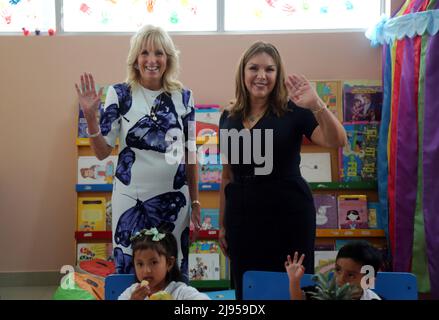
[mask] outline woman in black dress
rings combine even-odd
[[[317,145],[328,147],[342,147],[346,142],[346,134],[343,127],[334,115],[330,112],[306,79],[302,76],[294,74],[285,79],[285,74],[279,53],[273,45],[265,42],[256,42],[242,55],[236,76],[236,100],[222,115],[220,121],[220,145],[223,163],[222,183],[220,193],[220,246],[224,253],[230,257],[232,277],[234,281],[237,299],[242,299],[242,276],[247,270],[284,271],[284,262],[287,255],[297,251],[305,254],[304,266],[307,273],[314,273],[315,211],[312,195],[309,186],[300,173],[300,148],[303,134]]]

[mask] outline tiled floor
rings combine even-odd
[[[0,300],[52,300],[53,296],[58,286],[30,286],[28,287],[0,287]]]

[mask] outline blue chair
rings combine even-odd
[[[383,298],[387,300],[418,300],[417,284],[417,280],[415,275],[411,273],[395,272],[378,272],[377,277],[375,283],[375,287],[374,291]]]
[[[119,296],[123,293],[123,291],[136,282],[136,278],[134,274],[113,274],[105,277],[105,300],[117,300]]]
[[[253,271],[248,271],[244,273],[243,280],[243,300],[290,300],[288,276],[286,272]],[[311,274],[305,274],[301,280],[301,287],[304,287],[314,285]]]
[[[243,277],[243,300],[289,300],[289,284],[286,272],[247,271]],[[410,273],[382,272],[378,272],[375,283],[375,287],[374,291],[383,298],[387,300],[417,300],[418,297],[416,277]],[[301,281],[301,287],[314,285],[311,274],[305,274]]]

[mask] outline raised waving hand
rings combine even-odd
[[[297,105],[303,108],[309,109],[312,111],[314,111],[320,107],[320,105],[325,103],[321,100],[316,91],[308,80],[304,76],[300,75],[293,74],[288,76],[285,82],[288,92],[289,98]]]
[[[95,83],[92,74],[88,73],[84,73],[80,78],[81,84],[80,82],[80,87],[75,82],[75,86],[78,96],[79,103],[85,117],[87,118],[96,116],[96,111],[98,110],[103,91],[103,88],[100,88],[99,92],[96,92]]]

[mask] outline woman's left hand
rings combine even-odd
[[[201,210],[200,205],[196,204],[197,205],[192,206],[191,219],[195,229],[195,231],[199,231],[201,227],[200,222],[201,219],[200,218]]]
[[[288,76],[285,82],[290,100],[300,107],[312,110],[313,111],[320,108],[322,106],[324,106],[324,102],[321,100],[316,91],[311,85],[311,84],[304,76],[300,75],[293,74]]]

